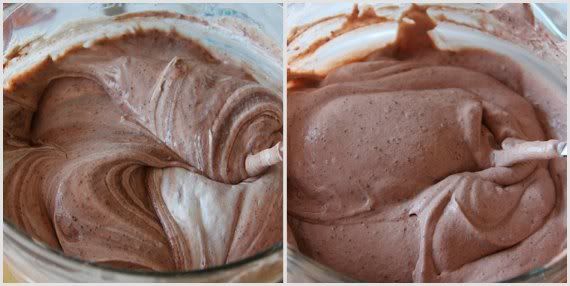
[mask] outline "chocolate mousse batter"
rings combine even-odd
[[[30,47],[43,47],[41,39],[8,55],[3,68],[8,75],[4,82],[4,217],[34,238],[70,256],[110,266],[158,271],[181,271],[221,265],[248,257],[268,248],[282,240],[282,204],[280,154],[282,101],[280,95],[258,83],[251,74],[235,64],[216,58],[196,41],[183,37],[174,31],[147,30],[139,28],[116,37],[93,39],[87,44],[76,46],[57,56],[50,56],[35,62],[29,60]],[[32,62],[16,72],[13,67],[27,60]],[[179,19],[181,15],[165,14],[165,18]],[[144,21],[144,13],[132,17]],[[62,44],[56,41],[48,45]]]
[[[427,33],[436,26],[422,7],[412,6],[401,18],[395,43],[358,61],[334,69],[322,78],[293,75],[288,96],[288,214],[294,242],[301,252],[342,273],[359,280],[388,282],[425,281],[433,282],[496,281],[511,278],[545,264],[566,248],[566,163],[564,159],[556,159],[566,144],[566,103],[563,95],[550,93],[553,89],[543,82],[530,80],[532,73],[506,57],[485,50],[467,49],[456,51],[438,50]]]

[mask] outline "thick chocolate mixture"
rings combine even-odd
[[[91,44],[77,47],[54,59],[49,58],[4,80],[4,217],[34,238],[71,256],[116,267],[168,271],[200,269],[236,261],[263,251],[282,239],[282,174],[279,160],[269,160],[273,166],[266,170],[260,167],[254,155],[281,142],[282,120],[282,101],[279,95],[259,84],[241,68],[217,59],[197,43],[171,32],[138,30],[115,38],[94,40]],[[3,68],[10,69],[11,61],[28,54],[10,55]],[[254,172],[246,168],[246,159]]]
[[[566,248],[566,159],[556,159],[566,141],[566,103],[563,95],[548,93],[553,89],[538,81],[529,80],[533,71],[525,70],[506,57],[482,50],[439,51],[426,34],[435,26],[421,7],[413,6],[403,17],[408,19],[400,23],[396,43],[361,60],[339,67],[311,86],[299,86],[299,80],[288,93],[288,207],[289,223],[300,251],[344,274],[364,281],[495,281],[511,278],[545,264]]]

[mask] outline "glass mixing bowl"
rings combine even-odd
[[[133,12],[150,11],[168,11],[191,15],[211,21],[222,20],[232,20],[253,27],[263,37],[253,37],[240,30],[238,25],[236,30],[210,29],[202,34],[207,46],[238,60],[247,66],[254,67],[260,74],[261,82],[281,93],[282,88],[282,7],[277,4],[109,4],[90,3],[92,4],[4,4],[3,32],[4,36],[4,53],[14,45],[43,34],[53,32],[66,23]],[[41,242],[35,241],[8,221],[4,220],[4,261],[16,281],[9,282],[276,282],[283,279],[283,243],[278,243],[258,254],[236,262],[200,270],[181,272],[163,272],[135,271],[115,269],[65,256],[61,251],[51,249]],[[263,42],[253,42],[257,39]]]
[[[318,41],[327,37],[342,26],[342,21],[336,21],[336,16],[341,14],[350,15],[353,10],[353,3],[339,3],[334,5],[312,4],[291,4],[287,5],[286,25],[288,64],[288,72],[301,74],[305,73],[323,75],[334,68],[367,55],[371,52],[384,47],[395,39],[397,28],[396,18],[410,4],[372,4],[377,15],[386,17],[392,20],[379,23],[372,23],[322,41]],[[556,93],[566,96],[566,60],[561,64],[538,57],[519,44],[515,44],[500,37],[469,27],[472,23],[477,26],[477,21],[469,22],[470,11],[493,8],[495,4],[484,5],[478,4],[457,4],[441,5],[436,6],[449,7],[448,12],[443,9],[436,11],[445,15],[438,22],[438,31],[435,41],[437,45],[437,36],[445,38],[445,48],[453,49],[465,47],[477,47],[509,56],[522,66],[537,70],[543,79],[555,87]],[[359,282],[326,266],[305,255],[290,244],[287,248],[287,282]],[[566,41],[566,4],[530,4],[536,18],[556,39]],[[566,282],[567,257],[565,249],[548,264],[516,277],[509,279],[503,282]],[[464,25],[454,25],[454,23],[443,23],[445,19],[462,20]],[[461,9],[466,9],[466,15],[461,15]],[[311,51],[308,56],[304,53],[305,49]],[[321,45],[314,49],[314,43]]]

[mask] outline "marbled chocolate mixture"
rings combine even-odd
[[[200,269],[236,261],[263,251],[282,239],[282,174],[279,160],[270,160],[273,166],[265,170],[249,160],[256,174],[251,174],[246,166],[246,159],[281,142],[282,102],[279,95],[262,86],[240,67],[217,59],[200,45],[175,33],[138,30],[116,38],[96,40],[88,45],[77,47],[54,59],[49,56],[39,64],[7,77],[4,82],[4,217],[34,238],[77,258],[117,267],[167,271]],[[4,69],[10,69],[11,61],[23,55],[5,61]]]

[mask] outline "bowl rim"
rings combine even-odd
[[[311,264],[314,268],[313,270],[319,271],[323,274],[338,280],[334,282],[363,282],[347,276],[323,264],[304,254],[299,250],[287,245],[287,263],[296,264],[291,258],[299,259],[303,262]],[[497,283],[505,283],[524,282],[532,278],[534,278],[544,274],[544,273],[565,270],[567,265],[567,258],[566,249],[559,256],[555,257],[556,260],[551,261],[543,266],[539,267],[525,273],[515,276],[515,277],[497,281]]]
[[[76,267],[87,267],[93,270],[106,271],[118,274],[139,276],[146,277],[171,277],[194,276],[200,276],[214,273],[220,271],[230,270],[259,261],[283,250],[283,242],[279,242],[256,254],[230,263],[214,266],[202,269],[198,269],[186,271],[163,271],[141,270],[131,270],[102,265],[98,263],[85,260],[64,254],[63,250],[54,249],[41,241],[35,240],[6,219],[4,219],[4,238],[16,244],[18,248],[28,248],[40,253],[50,259],[59,260],[60,262],[69,263]]]

